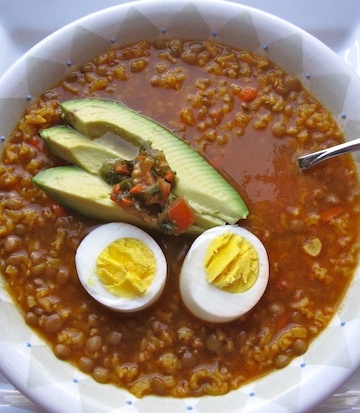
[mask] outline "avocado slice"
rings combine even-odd
[[[119,157],[119,155],[116,151],[101,145],[99,145],[70,127],[63,125],[42,130],[40,134],[50,152],[72,164],[76,165],[85,170],[94,174],[98,174],[101,166],[104,161],[111,159],[115,159]]]
[[[176,173],[176,184],[173,191],[175,196],[185,198],[195,213],[195,227],[205,229],[226,223],[233,224],[247,216],[248,210],[244,202],[236,190],[203,158],[192,148],[163,126],[117,102],[106,100],[88,99],[66,101],[61,104],[64,122],[71,126],[82,134],[91,138],[100,137],[110,131],[137,146],[141,146],[146,141],[151,141],[154,148],[163,151],[170,166]],[[119,157],[123,157],[123,153],[119,153]]]
[[[147,226],[152,229],[159,229],[150,223],[146,223],[142,220],[134,215],[127,213],[110,199],[110,195],[112,187],[97,175],[92,174],[74,165],[68,165],[49,168],[38,173],[33,179],[34,183],[60,204],[76,211],[85,216],[98,219],[102,221],[123,221],[141,227]],[[195,225],[189,228],[187,232],[196,234],[201,233],[204,229]]]
[[[136,216],[130,216],[115,204],[110,198],[111,186],[106,183],[98,176],[87,172],[82,169],[72,165],[66,166],[53,167],[40,172],[33,179],[35,184],[62,205],[69,207],[88,217],[92,217],[107,221],[120,221],[125,220],[138,225],[142,222]]]

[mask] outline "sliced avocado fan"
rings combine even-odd
[[[184,198],[195,214],[195,222],[186,232],[198,233],[215,226],[235,223],[248,215],[248,209],[238,193],[206,160],[187,144],[163,126],[119,103],[106,100],[90,99],[69,100],[61,104],[63,121],[67,126],[58,126],[43,130],[41,135],[50,151],[75,166],[65,170],[61,166],[40,172],[34,179],[35,184],[61,203],[86,215],[105,220],[117,220],[141,224],[134,217],[124,211],[110,199],[111,186],[103,181],[99,195],[95,192],[99,189],[99,171],[103,162],[110,159],[129,157],[129,150],[124,148],[124,140],[133,146],[140,147],[147,141],[151,141],[154,148],[164,152],[166,159],[172,170],[176,172],[176,180],[172,190],[174,196]],[[116,135],[110,148],[102,137],[110,132]],[[83,191],[81,183],[85,176],[87,189]],[[109,196],[104,210],[104,199],[107,189]],[[119,211],[109,213],[113,208]],[[90,189],[93,181],[94,190]],[[87,199],[92,204],[87,206]],[[66,171],[66,179],[62,176]],[[72,184],[77,179],[77,185]]]

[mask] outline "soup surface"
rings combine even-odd
[[[113,47],[67,75],[63,81],[32,101],[5,148],[0,167],[0,199],[1,271],[7,280],[11,295],[18,304],[26,322],[47,341],[58,358],[72,363],[101,383],[113,383],[140,397],[151,393],[179,397],[224,394],[272,370],[284,367],[295,357],[305,353],[312,340],[326,327],[339,305],[351,280],[358,259],[359,191],[356,171],[352,159],[346,156],[335,158],[306,172],[299,171],[297,158],[300,154],[337,144],[344,139],[331,115],[305,92],[298,80],[270,62],[266,57],[231,49],[212,42],[172,40],[144,42],[121,48]],[[266,292],[256,307],[243,317],[229,324],[209,324],[192,317],[181,301],[178,288],[178,277],[182,262],[193,240],[190,236],[172,236],[152,233],[164,251],[169,269],[167,285],[161,299],[149,310],[128,316],[123,316],[106,309],[89,297],[79,283],[74,263],[74,254],[80,242],[98,222],[87,219],[57,204],[33,184],[32,178],[39,171],[62,162],[48,152],[39,135],[41,129],[61,123],[59,101],[83,97],[105,98],[119,101],[165,125],[198,151],[231,182],[245,200],[250,212],[248,218],[239,223],[261,239],[269,253],[270,279]]]

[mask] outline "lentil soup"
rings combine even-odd
[[[138,397],[154,394],[178,397],[224,394],[275,369],[285,367],[293,358],[306,352],[311,342],[328,324],[340,304],[352,277],[358,259],[359,193],[357,174],[351,157],[345,156],[333,159],[309,171],[299,172],[296,157],[306,150],[316,150],[342,142],[343,136],[330,114],[302,88],[300,82],[264,57],[209,42],[172,40],[139,43],[121,48],[113,47],[67,75],[65,79],[31,103],[4,150],[0,172],[1,200],[1,270],[7,280],[9,290],[28,324],[46,340],[56,356],[73,364],[100,383],[112,383],[128,390]],[[74,254],[81,240],[99,223],[78,215],[56,203],[33,185],[32,178],[38,171],[63,162],[50,154],[40,138],[39,130],[61,123],[59,101],[82,97],[104,98],[119,101],[165,125],[197,150],[232,183],[245,200],[250,212],[248,218],[239,223],[263,240],[269,256],[270,280],[266,292],[256,307],[243,317],[229,324],[209,324],[194,318],[181,303],[178,287],[178,277],[182,262],[193,240],[190,236],[172,236],[152,233],[163,249],[168,263],[168,282],[161,298],[151,309],[128,316],[122,316],[104,308],[89,297],[79,283],[74,264]]]

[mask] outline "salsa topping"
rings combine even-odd
[[[108,160],[103,163],[100,172],[101,176],[108,184],[112,185],[111,199],[117,204],[128,211],[134,214],[146,222],[156,222],[163,231],[168,234],[178,234],[183,232],[194,223],[194,214],[191,208],[183,198],[177,197],[170,192],[175,183],[176,174],[170,167],[165,157],[164,152],[153,148],[151,141],[146,141],[140,148],[138,153],[134,159],[128,160],[121,158]]]

